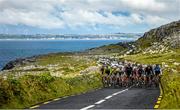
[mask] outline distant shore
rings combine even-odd
[[[136,41],[133,39],[127,39],[129,40],[125,39],[0,39],[0,41],[101,41],[106,40],[110,41],[117,40],[124,42]]]
[[[4,67],[7,63],[18,58],[18,59],[22,59],[36,55],[42,55],[51,53],[68,52],[80,52],[84,51],[88,49],[94,48],[98,48],[98,47],[111,44],[115,44],[124,41],[116,40],[14,40],[10,39],[12,40],[0,40],[0,69]]]

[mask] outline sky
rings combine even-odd
[[[170,22],[180,20],[180,0],[0,0],[0,33],[9,34],[106,34],[122,32],[123,33],[143,33],[151,29]]]

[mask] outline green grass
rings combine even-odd
[[[88,74],[84,75],[80,75],[73,78],[62,78],[52,77],[49,73],[45,73],[43,74],[38,76],[32,75],[27,75],[23,76],[18,79],[15,79],[10,77],[6,80],[5,80],[1,78],[0,81],[0,100],[1,100],[0,104],[0,108],[24,108],[29,107],[40,102],[47,101],[47,100],[59,97],[68,96],[74,94],[76,94],[91,90],[102,86],[100,79],[99,73]]]
[[[4,74],[8,74],[19,75],[19,73],[26,74],[37,74],[37,75],[41,73],[49,72],[53,74],[54,73],[58,72],[62,74],[63,75],[72,75],[80,73],[80,71],[85,69],[91,66],[96,66],[96,60],[87,56],[79,56],[71,54],[64,55],[62,54],[49,54],[51,55],[46,55],[36,58],[36,62],[30,63],[17,67],[12,70],[8,72],[4,72]]]
[[[108,55],[117,54],[121,54],[125,52],[127,50],[129,50],[127,48],[117,44],[110,44],[112,45],[101,46],[101,47],[89,50],[90,54],[97,55]]]
[[[160,108],[166,108],[170,109],[174,108],[179,109],[180,107],[180,85],[179,87],[180,83],[180,73],[171,73],[173,72],[169,69],[168,69],[164,71],[164,75],[162,76],[162,80],[161,80],[163,91],[164,93],[163,98],[161,102]]]
[[[163,93],[163,98],[161,103],[160,106],[161,109],[168,108],[180,108],[180,73],[180,65],[174,65],[175,62],[180,63],[180,49],[177,49],[172,52],[156,54],[143,54],[129,55],[123,58],[123,59],[132,61],[137,62],[144,64],[160,64],[162,65],[160,66],[165,66],[161,64],[164,64],[169,66],[163,68],[163,73],[161,81],[162,85]],[[172,69],[176,71],[174,73],[172,70]]]
[[[49,100],[54,98],[72,95],[72,94],[76,94],[91,90],[102,86],[101,81],[99,74],[99,71],[88,72],[84,74],[80,74],[82,70],[86,70],[87,68],[92,66],[96,66],[96,62],[95,59],[87,57],[88,56],[80,56],[69,54],[51,54],[49,55],[41,56],[36,59],[36,62],[31,63],[17,67],[12,70],[3,72],[3,73],[0,77],[0,108],[27,108],[35,104]],[[60,73],[62,74],[57,76],[55,75],[54,77],[54,73]],[[7,79],[2,78],[6,74],[7,78]]]

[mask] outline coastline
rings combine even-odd
[[[38,52],[34,51],[33,53],[33,48],[34,50],[38,45],[32,48],[32,52],[32,53],[28,53],[28,51],[24,50],[27,48],[23,48],[18,52],[27,52],[25,53],[21,53],[24,54],[20,56],[14,55],[16,56],[10,55],[11,59],[6,61],[3,61],[5,62],[1,64],[1,66],[0,70],[4,70],[3,69],[7,64],[17,62],[21,63],[22,62],[27,60],[25,59],[33,59],[35,57],[47,55],[52,54],[61,54],[72,53],[70,54],[76,53],[74,54],[81,53],[85,53],[90,50],[96,48],[113,44],[116,44],[120,42],[124,42],[125,41],[117,40],[110,40],[112,39],[107,40],[16,40],[15,41],[20,42],[22,41],[29,42],[28,45],[32,43],[31,42],[32,41],[33,44],[39,41],[42,42],[46,42],[42,45],[45,46],[48,44],[47,49],[48,48],[52,49],[50,50],[45,51],[43,50],[42,49],[42,53],[37,51]],[[64,51],[61,50],[65,47],[57,47],[59,44],[57,46],[57,43],[60,41],[61,44],[61,41],[63,41],[63,46],[65,42],[67,41],[69,43],[66,45],[71,45],[71,42],[73,42],[73,46],[74,45],[77,45],[82,42],[82,44],[89,43],[90,41],[90,45],[86,47],[82,47],[82,50],[80,45],[74,49],[71,49],[74,47],[72,46],[70,46],[71,48],[68,47],[64,49],[66,50]],[[4,40],[8,42],[3,45],[9,44],[8,43],[9,41],[11,44],[11,41],[14,42],[14,41],[14,40],[10,39],[12,40]],[[43,46],[39,47],[38,48],[41,52],[41,48],[44,48]],[[56,47],[53,47],[54,46],[53,42],[56,42],[56,46]],[[79,41],[79,43],[74,44],[75,41]],[[4,52],[7,54],[6,52],[6,48],[5,46]],[[53,49],[56,49],[57,48],[58,49],[53,52]],[[26,49],[31,49],[31,47],[27,46],[29,47]],[[2,59],[5,58],[9,58],[7,57],[2,57]],[[19,46],[15,48],[21,48]],[[0,41],[1,42],[3,42],[3,40],[1,40]],[[11,50],[11,51],[16,52],[16,51]],[[25,44],[27,43],[22,43]],[[70,49],[69,51],[67,50]],[[127,40],[126,42],[128,42]],[[94,44],[94,48],[93,46]],[[88,48],[89,47],[91,48]],[[3,56],[3,53],[2,54]]]
[[[52,55],[57,54],[63,55],[67,54],[71,55],[69,54],[76,54],[81,52],[57,52],[53,53],[41,54],[28,57],[20,58],[18,58],[14,60],[12,60],[8,62],[4,65],[0,71],[9,70],[14,68],[15,67],[17,66],[15,65],[21,65],[33,62],[35,62],[36,59],[40,57]]]

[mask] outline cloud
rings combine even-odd
[[[4,24],[17,25],[21,24],[29,26],[48,29],[71,28],[83,27],[83,26],[95,28],[98,25],[102,25],[118,27],[122,27],[132,25],[139,25],[146,24],[150,26],[158,26],[162,24],[170,22],[174,20],[178,20],[180,17],[179,13],[180,13],[179,7],[180,1],[178,0],[121,0],[0,0],[0,24]],[[114,14],[115,11],[118,14]]]
[[[139,11],[152,12],[161,12],[166,11],[166,7],[165,3],[161,2],[159,2],[156,0],[145,0],[147,1],[141,0],[122,0],[123,5],[128,7],[132,9],[133,10]]]

